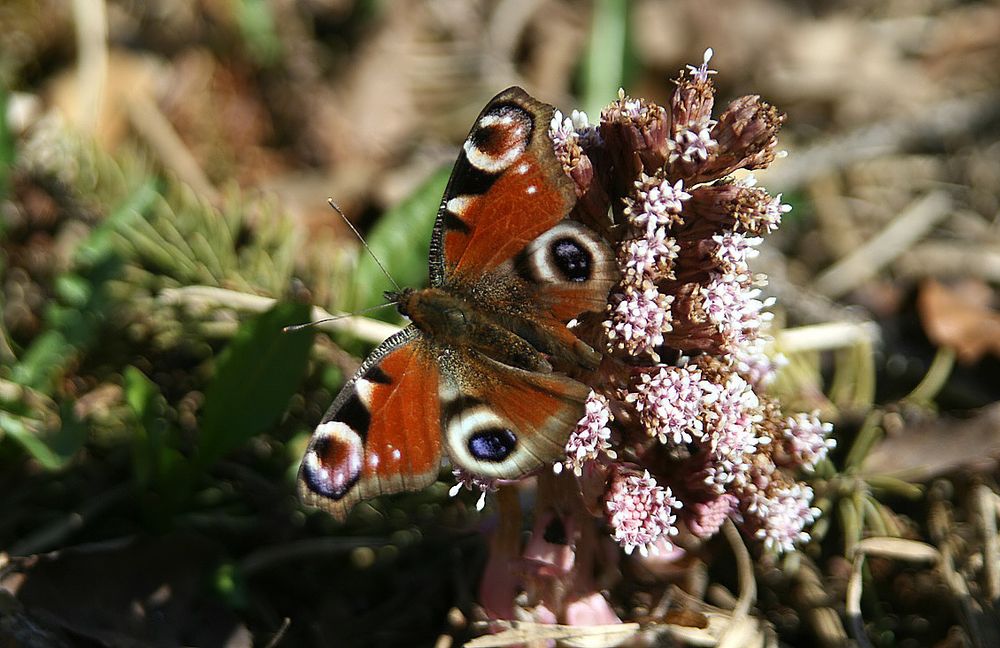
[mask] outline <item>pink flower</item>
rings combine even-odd
[[[715,325],[722,340],[722,348],[730,351],[752,342],[761,326],[772,319],[773,315],[763,310],[772,304],[772,300],[760,300],[760,289],[749,287],[746,281],[741,281],[735,277],[724,275],[717,275],[705,285],[700,288],[701,307],[708,319]]]
[[[646,470],[641,474],[629,469],[620,469],[615,475],[605,496],[605,503],[615,539],[629,555],[637,546],[641,554],[646,555],[649,547],[661,538],[665,539],[678,532],[675,526],[676,518],[672,510],[682,507],[680,503],[674,498],[669,487],[663,489]]]
[[[449,493],[450,497],[455,497],[464,488],[471,491],[480,490],[480,496],[475,507],[478,511],[482,511],[485,505],[486,494],[497,490],[498,486],[497,480],[493,479],[483,478],[469,473],[461,468],[455,468],[452,472],[457,482],[450,488]]]
[[[650,118],[650,113],[654,111],[657,107],[640,99],[633,99],[627,96],[623,88],[620,88],[618,94],[618,102],[613,103],[607,110],[616,110],[619,116],[631,121],[638,122],[642,122]],[[612,121],[607,118],[602,115],[602,121]]]
[[[585,463],[603,456],[613,459],[617,457],[610,442],[611,432],[609,425],[614,418],[609,408],[608,398],[603,395],[592,391],[588,397],[585,406],[585,415],[579,422],[567,441],[565,467],[571,469],[579,478]],[[556,464],[554,468],[559,472],[563,464]]]
[[[740,97],[717,113],[709,49],[700,65],[682,70],[666,107],[620,93],[592,126],[584,113],[554,114],[549,127],[554,153],[575,187],[576,201],[569,216],[591,228],[615,247],[620,282],[611,291],[603,319],[582,315],[572,332],[593,348],[610,352],[594,373],[574,370],[572,377],[593,388],[553,470],[537,473],[534,528],[526,540],[516,492],[500,491],[500,517],[480,595],[490,617],[578,625],[620,623],[608,598],[624,552],[645,557],[629,561],[653,579],[664,579],[688,564],[674,545],[680,520],[695,538],[710,539],[728,519],[771,551],[787,551],[810,538],[806,530],[820,512],[812,506],[813,489],[795,478],[795,469],[812,469],[834,446],[829,427],[814,414],[785,414],[777,400],[759,390],[771,381],[781,360],[767,356],[770,299],[763,296],[764,276],[754,274],[752,265],[764,237],[776,229],[790,207],[758,186],[750,171],[766,166],[779,155],[776,137],[785,116],[756,96]],[[497,483],[457,471],[453,494],[464,487],[481,493],[478,506]]]
[[[737,281],[749,281],[751,277],[748,260],[759,256],[759,251],[755,248],[762,243],[763,239],[758,237],[750,237],[743,234],[733,232],[715,235],[711,238],[718,246],[713,254],[713,258],[717,262],[719,271],[726,277],[731,277]]]
[[[597,143],[600,139],[594,127],[589,124],[587,114],[578,110],[573,110],[570,116],[564,118],[562,113],[556,110],[550,123],[549,132],[556,156],[561,162],[564,168],[577,181],[576,173],[584,156],[583,147],[591,146]]]
[[[782,194],[779,193],[767,203],[761,222],[763,229],[768,233],[777,229],[780,224],[783,215],[791,211],[791,205],[781,203]]]
[[[781,552],[793,550],[795,544],[808,542],[810,535],[803,529],[815,520],[821,511],[811,506],[814,494],[812,488],[807,485],[797,482],[786,484],[774,480],[767,488],[753,491],[744,504],[745,527],[770,550]]]
[[[787,358],[779,353],[770,356],[765,350],[765,346],[772,341],[769,336],[759,335],[754,339],[744,344],[735,350],[731,355],[734,363],[734,367],[740,375],[744,377],[754,389],[766,387],[775,379],[778,370],[787,363]]]
[[[708,451],[715,460],[714,465],[708,467],[708,481],[715,484],[717,491],[721,493],[724,486],[734,480],[742,480],[751,468],[750,458],[759,446],[767,444],[770,439],[765,436],[758,436],[756,427],[763,419],[759,399],[748,383],[736,373],[729,375],[724,385],[711,384],[711,392],[706,398],[711,404],[706,418],[705,441]]]
[[[626,285],[623,293],[612,293],[609,309],[611,316],[604,323],[608,341],[631,355],[636,356],[646,353],[658,359],[654,349],[663,344],[663,334],[671,330],[670,315],[670,306],[673,300],[673,296],[661,294],[654,284],[641,289]]]
[[[630,223],[637,229],[651,236],[657,229],[669,227],[673,224],[683,222],[680,216],[685,201],[690,200],[691,194],[684,192],[684,180],[678,180],[672,184],[663,178],[641,174],[640,179],[635,182],[636,196],[630,200],[625,211]]]
[[[711,137],[710,130],[715,124],[710,121],[705,123],[704,127],[697,130],[686,129],[678,133],[675,139],[669,140],[670,155],[668,159],[671,163],[681,160],[687,163],[707,160],[711,151],[719,144]]]
[[[710,385],[702,379],[702,374],[697,367],[690,365],[683,367],[660,367],[655,374],[641,373],[641,382],[626,397],[626,402],[633,402],[648,435],[658,437],[661,443],[678,445],[691,442],[704,436],[702,417],[706,407],[705,398]]]
[[[828,436],[832,431],[832,424],[822,422],[818,416],[818,411],[810,414],[801,413],[788,417],[785,426],[782,431],[782,448],[790,459],[789,463],[800,466],[810,471],[814,469],[815,465],[826,457],[829,451],[836,446],[836,441]]]
[[[647,232],[646,236],[634,239],[629,239],[623,242],[619,262],[627,283],[640,287],[647,283],[673,278],[673,265],[680,249],[675,239],[667,236],[664,228],[658,228],[651,233]]]
[[[714,536],[721,528],[726,519],[738,512],[738,499],[734,494],[724,493],[708,501],[696,502],[685,508],[684,519],[689,530],[695,535],[701,538],[708,538]]]
[[[716,70],[711,69],[707,66],[714,55],[714,50],[708,47],[703,54],[703,61],[700,66],[686,65],[685,67],[696,83],[708,83],[710,75],[719,74]]]

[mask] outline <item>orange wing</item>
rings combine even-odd
[[[298,482],[300,497],[305,503],[325,509],[342,521],[356,502],[383,494],[424,488],[435,481],[440,465],[440,408],[438,396],[438,369],[419,332],[411,327],[387,340],[371,354],[351,381],[344,387],[315,431],[300,467]]]
[[[473,474],[494,479],[515,479],[563,457],[567,436],[584,414],[584,404],[590,388],[561,374],[532,372],[499,363],[473,351],[467,351],[455,365],[453,374],[445,373],[442,406],[442,430],[445,449],[454,464]]]
[[[433,285],[440,285],[452,275],[472,280],[512,259],[533,240],[559,222],[568,214],[576,199],[574,185],[555,157],[548,129],[554,108],[532,98],[520,88],[512,87],[494,97],[478,117],[457,160],[440,209],[431,243],[431,276]]]

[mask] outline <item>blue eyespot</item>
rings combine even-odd
[[[499,462],[507,458],[514,450],[517,444],[517,437],[511,430],[504,428],[491,428],[478,431],[469,437],[468,448],[473,457],[484,461]]]
[[[589,251],[577,241],[571,238],[566,237],[557,239],[551,244],[550,249],[554,264],[568,281],[577,282],[587,281],[591,276],[593,260]]]

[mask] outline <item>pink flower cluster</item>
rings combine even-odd
[[[776,229],[789,207],[757,185],[750,171],[766,167],[776,156],[776,134],[784,117],[757,96],[741,97],[716,116],[709,50],[702,65],[683,70],[667,107],[620,94],[592,126],[584,113],[556,114],[549,129],[557,157],[576,185],[578,200],[571,216],[606,236],[616,247],[620,278],[602,315],[580,318],[574,332],[607,357],[588,380],[592,388],[584,415],[566,443],[566,457],[550,474],[539,475],[534,529],[522,549],[519,519],[501,509],[501,529],[496,532],[482,588],[483,604],[490,618],[529,619],[546,623],[619,623],[602,591],[619,571],[620,553],[670,557],[719,532],[728,519],[767,551],[789,551],[810,538],[806,527],[816,520],[812,489],[798,478],[798,471],[811,471],[834,447],[830,426],[815,413],[787,415],[766,390],[782,360],[765,355],[771,300],[764,296],[765,279],[750,268],[764,237]],[[496,485],[472,482],[464,484],[484,490]]]
[[[717,116],[708,51],[703,64],[683,70],[668,106],[620,94],[593,126],[576,114],[573,119],[554,119],[552,133],[558,154],[581,196],[574,216],[608,233],[617,246],[621,276],[605,314],[587,341],[616,359],[603,365],[585,416],[567,444],[566,464],[580,481],[582,494],[598,490],[586,480],[603,483],[604,514],[613,538],[628,551],[661,543],[683,526],[699,537],[713,536],[727,517],[769,549],[785,551],[809,537],[804,528],[815,519],[811,489],[794,478],[797,468],[811,469],[833,446],[830,427],[813,414],[783,415],[779,404],[765,391],[781,361],[765,355],[772,300],[762,294],[767,280],[750,269],[764,237],[776,229],[790,208],[758,186],[751,172],[769,165],[777,155],[776,134],[784,118],[777,110],[754,95],[735,100]]]
[[[585,406],[585,415],[571,434],[567,442],[565,466],[573,470],[577,477],[581,475],[582,467],[586,462],[602,459],[616,460],[617,456],[610,441],[611,435],[610,423],[614,418],[609,408],[608,399],[599,393],[591,392]],[[561,472],[563,464],[555,464],[556,473]]]
[[[647,471],[641,474],[620,467],[611,479],[606,496],[606,507],[615,539],[629,555],[637,546],[643,555],[660,539],[674,535],[678,532],[674,524],[677,518],[672,512],[682,505],[672,496],[670,488],[662,488]]]

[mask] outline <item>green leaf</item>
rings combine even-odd
[[[0,78],[0,200],[6,198],[9,188],[11,170],[15,159],[15,150],[14,139],[10,131],[7,116],[9,97],[9,91],[4,81]],[[2,219],[0,219],[0,236],[4,231],[5,227]]]
[[[0,429],[23,446],[44,468],[51,470],[59,469],[66,461],[55,453],[41,438],[35,431],[25,424],[24,419],[0,410]]]
[[[152,408],[153,401],[159,393],[157,385],[150,380],[139,370],[132,366],[127,366],[123,372],[124,392],[127,404],[140,421],[146,419]]]
[[[431,235],[438,208],[450,173],[450,168],[443,168],[434,174],[406,199],[397,206],[383,214],[368,234],[367,241],[373,252],[380,260],[385,268],[401,287],[426,285],[428,277],[428,253]],[[355,288],[365,291],[357,295],[353,309],[363,309],[384,303],[383,292],[395,288],[368,253],[362,250],[354,280]],[[390,321],[398,321],[391,309],[374,312],[371,316],[384,318]]]
[[[101,324],[109,316],[114,304],[106,289],[109,282],[119,277],[122,263],[110,242],[109,233],[123,222],[141,218],[157,194],[154,182],[148,181],[125,198],[120,206],[82,241],[74,254],[74,269],[57,277],[54,283],[60,302],[50,304],[46,311],[45,320],[47,330],[34,339],[12,371],[12,377],[15,382],[46,392],[51,391],[56,380],[68,364],[86,350],[96,341]]]
[[[83,308],[93,295],[93,290],[94,286],[83,277],[76,274],[67,274],[56,277],[54,286],[56,294],[61,301],[68,306],[75,308]]]
[[[306,370],[314,333],[311,328],[287,334],[282,331],[283,327],[308,320],[311,308],[305,304],[279,303],[266,312],[242,325],[233,339],[217,360],[215,375],[206,391],[197,450],[198,465],[204,469],[274,423],[284,411],[291,396],[295,393]]]
[[[86,423],[77,416],[72,402],[63,402],[58,404],[60,424],[58,428],[47,431],[42,437],[48,446],[60,459],[63,464],[67,463],[82,447],[87,440],[89,429]]]
[[[235,609],[243,609],[247,607],[250,598],[245,577],[236,563],[226,562],[218,566],[213,577],[214,592],[231,607]]]
[[[258,63],[264,66],[272,66],[278,62],[282,54],[282,44],[276,29],[271,4],[262,0],[238,0],[235,4],[236,16],[240,30],[251,55]]]
[[[623,85],[628,38],[628,0],[595,0],[587,54],[583,63],[581,82],[581,94],[585,111],[596,119],[605,104],[617,97],[617,92]]]
[[[19,416],[9,412],[0,410],[0,429],[17,442],[36,460],[47,470],[56,470],[64,467],[86,440],[86,427],[73,416],[71,406],[65,405],[60,411],[62,421],[58,428],[50,430],[43,429],[41,422],[34,419]]]
[[[98,266],[110,259],[118,256],[113,237],[114,232],[133,222],[143,220],[151,213],[159,196],[158,183],[153,179],[148,179],[137,187],[116,206],[112,209],[111,214],[98,225],[79,245],[74,254],[74,263],[88,268]]]
[[[133,438],[133,471],[138,482],[144,489],[154,482],[161,481],[171,469],[173,461],[173,454],[167,444],[168,428],[165,416],[165,403],[158,386],[135,367],[127,366],[123,373],[124,392],[126,401],[136,420],[136,429]]]
[[[68,343],[63,333],[57,330],[49,330],[36,337],[21,359],[19,363],[14,366],[11,375],[14,382],[27,386],[48,385],[50,376],[60,369],[68,357],[72,357],[73,349]]]

